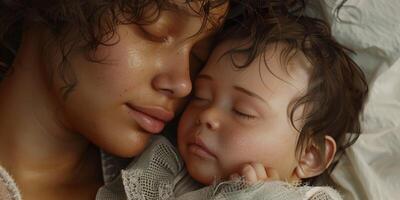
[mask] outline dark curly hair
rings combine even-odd
[[[75,76],[70,71],[68,60],[69,54],[73,47],[78,45],[89,52],[94,50],[100,45],[112,45],[117,42],[110,44],[110,40],[117,34],[116,27],[121,24],[150,24],[157,20],[162,9],[177,9],[171,1],[163,0],[69,0],[55,0],[50,3],[43,0],[4,0],[0,2],[0,34],[0,57],[1,65],[0,71],[3,75],[10,71],[10,67],[14,58],[20,42],[22,33],[26,27],[32,22],[44,25],[49,29],[54,37],[54,43],[60,48],[62,59],[56,72],[63,80],[65,85],[62,89],[65,97],[73,89],[77,82]],[[227,0],[206,0],[201,2],[201,8],[195,10],[199,16],[203,18],[202,30],[209,21],[214,26],[210,12],[215,8],[229,1]],[[87,59],[96,62],[100,62],[93,58],[87,53]],[[144,12],[151,6],[151,14]]]
[[[300,133],[297,145],[297,154],[300,155],[311,142],[318,146],[321,152],[325,152],[324,137],[329,134],[337,143],[337,152],[333,163],[321,176],[304,180],[312,184],[317,180],[329,180],[329,175],[345,149],[355,143],[361,133],[360,117],[368,92],[368,86],[364,74],[357,64],[348,56],[353,52],[336,41],[331,34],[329,26],[321,20],[300,15],[287,14],[274,17],[268,16],[264,17],[260,16],[259,21],[268,21],[268,23],[255,22],[248,28],[235,27],[231,30],[229,39],[247,40],[245,45],[227,51],[223,56],[230,56],[232,61],[235,54],[246,55],[247,60],[243,63],[233,63],[238,70],[247,66],[259,56],[265,57],[265,48],[272,48],[279,43],[283,43],[284,47],[280,54],[281,63],[287,64],[292,56],[301,51],[313,67],[307,90],[305,94],[291,102],[288,109],[288,116],[293,127]],[[302,119],[304,123],[302,127],[296,127],[294,122],[299,119],[294,118],[295,110],[303,105],[305,109]],[[264,59],[265,64],[269,70],[268,65]]]
[[[77,81],[68,67],[68,55],[72,48],[78,44],[82,44],[88,52],[94,50],[100,45],[108,45],[113,36],[117,34],[116,27],[120,24],[149,24],[157,20],[162,9],[177,9],[170,0],[66,0],[55,0],[50,3],[43,0],[1,0],[0,5],[0,78],[9,72],[21,39],[22,32],[24,31],[24,26],[30,22],[40,23],[48,27],[54,36],[55,43],[59,46],[62,56],[62,60],[57,69],[58,75],[63,79],[65,86],[61,88],[66,96],[75,86]],[[210,12],[214,9],[228,2],[230,7],[225,15],[226,21],[223,27],[219,29],[222,33],[229,27],[240,25],[246,27],[248,22],[258,15],[259,7],[265,7],[266,3],[261,0],[250,0],[246,1],[234,0],[202,0],[200,9],[193,9],[197,14],[203,18],[203,23],[199,32],[204,28],[207,23],[211,23],[215,27]],[[305,6],[303,0],[270,0],[267,4],[271,7],[267,10],[272,14],[277,13],[284,8],[296,8],[299,10]],[[150,6],[153,8],[150,16],[143,11]],[[95,62],[97,61],[92,58],[88,55],[88,59]],[[186,0],[185,2],[189,3],[195,0]]]

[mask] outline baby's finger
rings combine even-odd
[[[242,169],[241,173],[243,177],[244,177],[247,183],[252,184],[256,182],[257,181],[257,177],[256,173],[254,169],[250,164],[246,164]]]
[[[268,177],[267,176],[267,180],[275,181],[280,179],[278,172],[278,171],[272,168],[266,168],[266,172]]]
[[[251,163],[251,164],[255,171],[257,178],[257,180],[267,180],[268,177],[267,174],[266,170],[263,164],[259,163]]]
[[[230,175],[230,180],[236,180],[240,178],[240,177],[238,173],[233,173],[235,174]]]

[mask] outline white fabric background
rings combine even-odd
[[[346,200],[395,200],[400,199],[400,0],[348,0],[337,15],[335,8],[340,4],[340,0],[321,0],[311,1],[313,9],[308,12],[320,15],[330,23],[333,34],[339,42],[356,51],[355,61],[362,67],[367,76],[370,88],[370,94],[363,115],[362,123],[363,133],[355,144],[348,149],[331,176],[339,187]],[[337,16],[341,19],[337,21]]]

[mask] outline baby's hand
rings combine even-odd
[[[237,173],[231,175],[230,178],[231,180],[236,179],[241,176],[245,179],[247,183],[251,185],[259,181],[274,181],[279,180],[279,176],[277,171],[274,169],[270,168],[266,168],[260,163],[251,163],[243,166],[239,174]]]

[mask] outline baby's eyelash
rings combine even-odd
[[[254,119],[257,117],[255,116],[246,114],[238,111],[234,109],[233,108],[233,112],[238,116],[248,120]]]
[[[193,100],[197,100],[204,101],[207,99],[203,98],[199,97],[200,96],[193,95]]]

